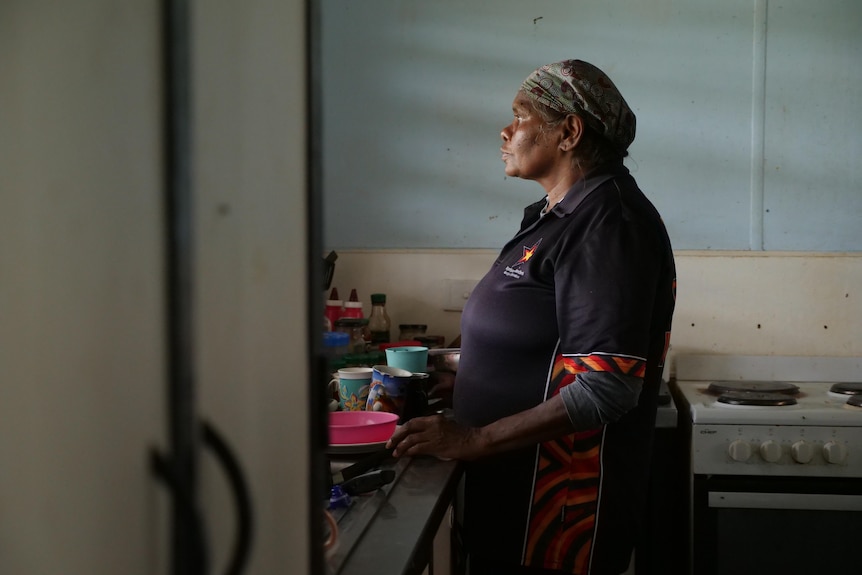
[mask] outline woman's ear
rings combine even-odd
[[[583,120],[577,115],[573,114],[568,114],[564,120],[562,125],[563,129],[560,145],[560,149],[564,151],[570,151],[577,147],[581,140],[584,130]]]

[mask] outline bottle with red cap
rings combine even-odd
[[[355,318],[359,319],[364,317],[362,304],[359,300],[356,289],[354,287],[351,292],[348,300],[344,302],[344,306],[340,318]]]
[[[343,301],[339,299],[337,288],[333,287],[330,292],[329,297],[326,301],[325,306],[324,315],[329,323],[330,329],[325,331],[334,331],[335,323],[342,315],[343,311]]]

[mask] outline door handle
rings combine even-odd
[[[233,496],[236,518],[236,535],[231,555],[225,575],[240,575],[244,569],[249,557],[253,535],[253,508],[249,489],[237,459],[225,440],[217,431],[214,426],[206,421],[202,421],[202,444],[210,449],[225,472],[230,485]]]
[[[240,575],[246,566],[250,553],[253,534],[253,509],[249,489],[237,459],[225,440],[210,423],[203,421],[201,425],[201,443],[212,452],[226,474],[233,497],[236,516],[236,535],[225,575]],[[209,563],[202,520],[196,504],[196,497],[187,491],[177,477],[167,457],[163,456],[157,449],[153,448],[150,452],[150,467],[155,476],[164,482],[172,495],[182,526],[190,534],[192,562],[195,570],[195,575],[204,575],[209,573]]]
[[[181,522],[179,529],[187,530],[192,547],[189,551],[189,560],[195,575],[204,575],[208,572],[207,565],[207,555],[201,521],[194,498],[177,478],[172,466],[167,458],[160,453],[156,448],[151,448],[149,454],[151,472],[166,485],[172,496],[175,508],[175,521]]]

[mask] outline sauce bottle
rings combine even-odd
[[[349,300],[344,302],[344,306],[340,318],[364,318],[362,304],[358,299],[355,287],[351,292]]]
[[[328,320],[330,329],[326,331],[334,331],[335,323],[342,315],[343,311],[343,302],[339,298],[337,288],[333,287],[325,304],[324,316]]]
[[[372,347],[378,346],[382,343],[389,343],[391,339],[391,321],[386,310],[386,294],[376,293],[371,295],[371,299],[372,307],[368,326],[370,334],[370,342]]]

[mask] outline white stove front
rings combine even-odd
[[[862,408],[848,407],[843,397],[834,397],[828,392],[833,382],[859,382],[862,378],[862,358],[824,358],[729,356],[676,356],[676,380],[671,385],[680,415],[680,426],[688,448],[682,453],[688,473],[687,497],[689,542],[688,555],[690,572],[699,575],[761,575],[767,573],[849,573],[858,571],[858,558],[836,546],[836,541],[857,541],[862,539]],[[732,407],[719,404],[716,394],[706,391],[710,383],[715,382],[790,382],[797,386],[796,405],[772,407]]]
[[[836,382],[862,381],[862,358],[823,358],[732,356],[679,356],[678,360],[676,389],[679,410],[688,413],[691,429],[691,466],[694,474],[852,478],[862,478],[862,407],[847,405],[847,397],[830,393],[830,389]],[[709,384],[716,381],[764,381],[791,382],[799,388],[794,405],[770,406],[741,406],[718,402],[719,394],[709,391]]]

